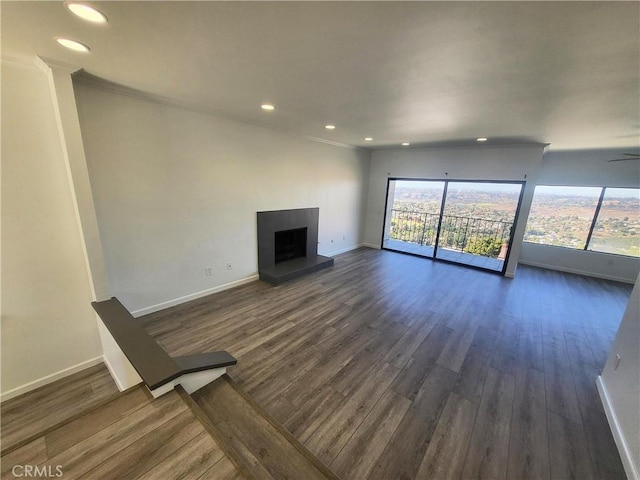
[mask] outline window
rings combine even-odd
[[[606,188],[604,194],[601,206],[597,217],[589,244],[588,249],[594,251],[632,256],[640,256],[640,191],[636,189],[612,188]]]
[[[524,240],[528,242],[631,256],[640,256],[640,190],[629,188],[546,186],[537,186],[535,192],[525,234]]]
[[[529,242],[573,248],[584,249],[594,217],[601,192],[601,188],[593,187],[537,186],[535,192],[525,234],[524,240]]]

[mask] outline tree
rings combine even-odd
[[[495,258],[497,258],[500,252],[502,244],[502,240],[490,237],[485,237],[481,238],[477,238],[470,240],[468,244],[466,249],[469,253]]]

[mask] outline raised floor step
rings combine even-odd
[[[336,475],[248,396],[227,374],[223,377],[195,392],[191,396],[197,405],[207,417],[209,421],[209,430],[246,478],[271,479],[339,480]]]
[[[90,410],[97,408],[120,395],[120,394],[106,367],[101,363],[45,385],[16,397],[5,400],[0,404],[0,436],[1,456],[29,442],[47,431],[54,429],[59,425],[68,422]]]
[[[20,478],[31,475],[36,471],[42,475],[65,478],[116,479],[214,479],[227,480],[244,478],[209,433],[178,392],[172,391],[157,399],[153,399],[147,389],[142,385],[126,391],[96,408],[87,410],[83,414],[44,431],[24,444],[1,456],[1,479]]]

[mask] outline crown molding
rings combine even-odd
[[[71,74],[80,70],[81,67],[63,62],[57,60],[42,56],[37,56],[35,59],[35,65],[47,74],[49,70],[54,70],[60,73]]]

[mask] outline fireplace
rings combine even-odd
[[[275,264],[282,262],[292,260],[297,258],[306,257],[307,227],[295,229],[274,232],[275,238],[274,246]]]
[[[308,273],[332,266],[334,262],[332,258],[327,257],[317,254],[319,216],[319,208],[306,208],[300,209],[257,212],[258,250],[258,266],[260,279],[276,285]]]

